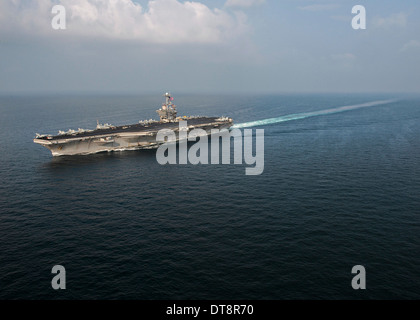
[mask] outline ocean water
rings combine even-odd
[[[32,142],[35,133],[55,133],[59,130],[96,127],[96,120],[118,125],[156,117],[154,109],[162,103],[160,95],[127,96],[63,95],[39,96],[1,96],[0,104],[0,299],[420,299],[420,97],[392,95],[297,95],[183,95],[175,96],[180,113],[190,115],[231,116],[239,127],[265,129],[265,167],[262,175],[245,176],[246,165],[158,165],[154,150],[105,153],[86,156],[52,158],[49,151]],[[51,268],[58,263],[66,268],[67,289],[56,291],[51,288]],[[353,290],[351,268],[361,264],[366,268],[367,290]]]

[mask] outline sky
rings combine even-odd
[[[359,92],[420,93],[420,1],[368,0],[191,0],[0,0],[0,93],[64,93],[68,92],[123,93],[145,93],[166,91],[188,93],[322,93],[332,92],[353,93]],[[352,7],[362,4],[366,10],[366,29],[353,30],[352,25]],[[54,29],[51,22],[58,14],[51,11],[56,4],[65,7],[65,29]]]

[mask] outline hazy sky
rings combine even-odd
[[[355,0],[328,1],[320,0],[201,0],[194,1],[166,0],[0,0],[0,93],[27,92],[121,92],[138,93],[167,91],[188,93],[195,92],[405,92],[420,92],[420,1],[371,0],[367,1]],[[367,14],[367,30],[354,30],[351,25],[353,5],[364,4]],[[54,30],[51,25],[54,15],[51,10],[56,3],[66,7],[66,30]]]

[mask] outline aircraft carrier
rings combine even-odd
[[[169,129],[174,131],[176,135],[176,142],[179,141],[179,130],[183,130],[190,131],[194,129],[203,129],[209,136],[212,129],[229,129],[233,124],[233,119],[226,117],[189,117],[185,116],[181,117],[177,117],[177,111],[176,107],[173,103],[174,98],[168,93],[163,96],[167,99],[157,111],[161,120],[143,120],[136,124],[119,126],[115,126],[107,124],[103,125],[97,123],[96,129],[92,130],[78,129],[65,132],[61,131],[56,135],[45,135],[37,134],[33,141],[49,149],[53,156],[74,155],[83,155],[101,152],[157,148],[160,144],[165,143],[156,140],[158,131],[164,129]]]

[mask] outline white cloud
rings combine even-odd
[[[407,15],[402,12],[397,14],[393,14],[388,17],[374,17],[372,22],[375,27],[379,28],[400,27],[405,27],[407,23]]]
[[[264,1],[266,0],[227,0],[225,4],[226,7],[250,7],[256,5],[260,5],[266,2]]]
[[[400,50],[401,52],[405,52],[411,49],[413,49],[420,48],[420,41],[416,40],[411,40],[403,45],[403,46]]]
[[[34,36],[45,35],[67,35],[81,37],[92,37],[135,40],[156,43],[214,43],[223,41],[244,33],[246,30],[245,17],[242,13],[233,15],[221,9],[211,9],[202,3],[195,1],[182,2],[178,0],[150,0],[145,8],[131,0],[61,0],[60,3],[66,8],[67,30],[53,30],[51,26],[52,17],[51,8],[59,2],[55,0],[41,0],[35,1],[14,0],[0,2],[0,34],[17,33]]]

